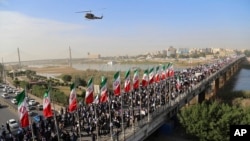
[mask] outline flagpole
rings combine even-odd
[[[57,121],[55,114],[55,112],[53,112],[54,120],[56,125],[56,129],[58,141],[60,140],[59,135],[59,133]],[[53,106],[54,111],[55,109],[55,104],[53,103],[52,102]]]
[[[113,125],[111,118],[111,108],[110,107],[111,103],[110,94],[108,94],[109,96],[109,104],[108,102],[109,108],[109,112],[110,126],[110,131],[111,137],[111,141],[113,141],[113,133],[112,129]],[[112,126],[111,127],[111,125],[112,125]]]
[[[166,81],[167,83],[166,79],[162,81],[165,83],[164,86],[165,91],[164,96],[164,101],[166,106],[167,104],[167,85]],[[164,107],[166,107],[165,105]]]
[[[123,94],[125,93],[122,93],[121,88],[121,86],[120,86],[121,100],[121,112],[122,126],[123,140],[125,141],[125,132],[124,125],[123,112],[124,111],[123,106]],[[120,75],[120,71],[119,70],[119,75]],[[121,85],[121,83],[119,84]],[[120,77],[120,76],[119,76],[119,77]]]
[[[96,136],[97,134],[96,138],[97,136],[97,141],[99,141],[98,127],[98,120],[97,116],[96,107],[97,104],[94,103],[94,109],[95,113],[96,127]]]
[[[81,127],[79,115],[78,110],[78,106],[77,104],[77,109],[76,110],[78,118],[79,124],[78,122],[79,126],[79,135],[80,141],[81,141]]]
[[[59,134],[58,126],[57,121],[55,114],[55,106],[54,101],[53,103],[51,98],[51,102],[53,106],[54,111],[53,114],[54,119],[56,128],[57,136],[58,141],[60,141]],[[49,90],[51,87],[51,83],[49,83]],[[52,93],[52,88],[51,90],[51,95]]]
[[[171,79],[169,77],[168,81],[169,79],[169,106],[171,106]]]
[[[30,120],[30,116],[28,112],[29,117],[28,115],[29,119],[28,117],[31,129],[32,136],[32,140],[35,141],[34,136],[33,128],[32,125],[32,121]],[[28,94],[27,89],[25,86],[25,92],[27,92],[26,95]],[[27,98],[25,98],[26,102],[27,105]],[[29,107],[28,110],[29,112]]]
[[[131,114],[132,120],[132,125],[133,133],[135,129],[134,122],[134,112],[133,99],[134,92],[131,92],[131,102],[132,110]]]
[[[121,91],[121,109],[122,123],[122,128],[123,136],[123,140],[125,141],[125,132],[124,125],[123,112],[123,93]]]
[[[76,100],[77,103],[76,106],[77,104],[76,109],[77,115],[79,123],[79,135],[80,141],[81,141],[81,127],[79,114],[78,109],[79,106],[78,105],[77,99]],[[75,79],[75,92],[77,90],[76,87],[77,86],[76,81],[76,76]],[[77,95],[75,96],[77,97]]]
[[[149,99],[150,93],[147,89],[148,101],[148,108],[147,106],[148,110],[148,117],[147,115],[148,119],[148,123],[149,122],[150,116],[149,117],[150,112],[149,109],[150,105],[149,107],[150,103],[149,105],[150,101],[150,97]],[[148,87],[149,87],[149,86],[148,85]]]
[[[150,93],[148,89],[146,90],[148,98],[148,103],[147,107],[148,111],[148,117],[147,115],[148,121],[149,124],[149,117],[150,119],[149,115],[150,113],[149,109],[150,103],[149,105],[150,101],[150,97],[149,99]],[[147,86],[145,87],[150,88],[149,82],[150,80],[149,79],[149,75],[148,74],[147,79],[148,77]]]
[[[141,112],[142,108],[141,110],[142,106],[141,108],[142,103],[141,99],[142,95],[140,90],[141,88],[139,85],[139,90],[140,102],[140,112],[139,110],[140,122],[142,118],[141,113]]]

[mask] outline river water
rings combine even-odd
[[[238,91],[242,90],[243,91],[250,90],[250,69],[248,69],[242,68],[234,77],[236,82],[235,82],[234,86],[233,91]]]

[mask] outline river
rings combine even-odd
[[[250,84],[249,86],[250,78],[250,69],[247,69],[243,68],[238,72],[240,73],[237,73],[234,77],[236,81],[235,82],[234,86],[233,91],[241,91],[241,90],[243,91],[250,90]]]

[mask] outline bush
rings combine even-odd
[[[201,104],[193,105],[193,106],[183,109],[179,114],[178,112],[178,117],[182,126],[185,128],[187,133],[197,137],[201,140],[203,141],[208,140],[220,141],[229,140],[229,132],[230,125],[237,125],[250,124],[250,115],[249,110],[244,110],[243,108],[236,106],[230,106],[227,104],[222,104],[218,102],[208,103],[210,102],[204,102]]]

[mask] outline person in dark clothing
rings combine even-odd
[[[96,139],[96,134],[92,133],[92,141],[95,141]]]
[[[8,122],[6,122],[6,127],[9,133],[11,133],[11,130]]]

